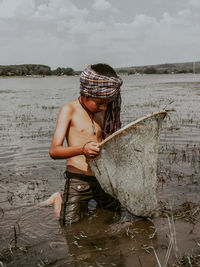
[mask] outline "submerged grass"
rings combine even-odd
[[[178,248],[176,235],[175,224],[175,220],[180,219],[184,219],[184,220],[193,224],[197,222],[197,215],[199,214],[200,208],[198,204],[190,202],[187,201],[182,204],[180,208],[172,210],[172,206],[166,208],[166,202],[162,211],[167,217],[168,221],[169,229],[169,242],[163,265],[161,263],[156,251],[153,246],[149,247],[153,250],[158,266],[161,267],[168,267],[166,266],[175,267],[196,267],[200,266],[200,243],[197,242],[198,248],[197,250],[190,253],[185,253],[181,255]],[[172,252],[176,259],[176,262],[172,264],[169,264],[169,260],[172,255]]]
[[[175,220],[182,219],[187,222],[194,224],[197,222],[197,216],[199,215],[200,211],[200,206],[198,203],[194,203],[189,201],[186,201],[177,208],[173,210],[173,216]],[[163,215],[167,215],[168,217],[171,213],[171,210],[168,203],[163,201],[160,201],[160,210]]]
[[[153,245],[148,248],[151,249],[152,249],[154,253],[157,263],[159,267],[165,267],[169,266],[169,260],[172,253],[172,251],[174,255],[177,260],[178,260],[180,256],[177,244],[176,232],[175,225],[174,217],[172,209],[172,205],[170,211],[170,217],[167,213],[166,215],[168,220],[169,232],[169,241],[167,249],[165,256],[164,263],[162,264],[160,260],[158,255],[157,255],[156,251],[153,246]]]
[[[200,251],[199,251],[194,254],[195,253],[184,253],[180,259],[176,262],[173,264],[169,266],[171,267],[199,267],[200,265]]]

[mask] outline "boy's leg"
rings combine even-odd
[[[96,185],[97,186],[93,187],[95,198],[98,204],[98,207],[101,207],[105,209],[109,209],[119,213],[119,214],[121,218],[121,222],[124,222],[133,220],[136,217],[130,213],[126,208],[121,205],[119,201],[104,191],[100,185],[98,181],[96,181]]]
[[[55,192],[57,193],[52,194],[48,199],[38,204],[39,206],[43,206],[54,205],[54,212],[56,217],[59,217],[61,209],[62,199],[61,194],[59,192]]]
[[[38,204],[40,206],[46,206],[51,205],[55,203],[56,199],[60,197],[60,193],[58,192],[56,192],[52,194],[47,200],[43,201]]]
[[[97,206],[106,209],[112,209],[116,211],[119,210],[119,202],[118,200],[114,198],[103,190],[98,181],[96,179],[96,182],[91,187],[93,191],[94,197],[94,198],[97,202]]]
[[[87,211],[88,206],[88,202],[92,197],[92,191],[90,190],[90,186],[88,182],[84,180],[81,179],[81,175],[80,174],[78,178],[76,173],[75,175],[74,173],[74,177],[73,179],[73,174],[70,173],[70,177],[66,177],[65,189],[64,189],[62,206],[61,209],[60,218],[59,220],[63,223],[70,224],[76,222],[77,222],[84,216]]]
[[[132,221],[136,217],[130,213],[119,201],[108,194],[101,188],[101,195],[99,203],[101,207],[103,207],[105,209],[110,209],[118,213],[119,214],[121,219],[119,220],[122,222]]]

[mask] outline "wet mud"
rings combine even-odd
[[[0,142],[1,149],[0,154],[0,266],[139,266],[179,266],[199,266],[200,262],[200,166],[200,75],[147,75],[145,76],[125,76],[122,92],[123,105],[122,110],[122,121],[124,125],[140,117],[165,108],[170,110],[163,124],[160,141],[158,165],[158,207],[154,217],[146,219],[140,218],[127,219],[114,212],[94,208],[94,203],[90,203],[88,214],[81,222],[67,227],[62,226],[55,217],[51,206],[45,207],[38,206],[39,203],[49,197],[53,192],[63,192],[64,182],[65,160],[54,161],[49,158],[48,151],[60,106],[78,97],[79,82],[78,77],[24,79],[20,78],[0,79],[0,115],[1,119],[0,132],[1,137]]]

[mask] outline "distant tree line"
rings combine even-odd
[[[188,62],[184,63],[169,63],[156,65],[144,66],[130,67],[118,68],[116,69],[117,73],[122,74],[126,74],[130,75],[135,74],[168,74],[175,73],[173,74],[184,73],[200,73],[200,62]]]
[[[58,67],[57,69],[53,70],[48,66],[44,65],[36,64],[24,64],[22,65],[0,65],[0,76],[27,76],[38,75],[42,76],[59,75],[57,76],[66,75],[75,75],[76,73],[73,69],[68,67],[66,68],[62,68]]]
[[[116,72],[120,74],[125,74],[129,75],[134,74],[168,74],[175,73],[173,74],[182,73],[200,73],[200,61],[196,62],[176,63],[169,63],[156,65],[142,66],[131,67],[115,68]],[[79,75],[82,71],[76,71],[69,67],[65,68],[63,67],[59,67],[53,70],[47,65],[35,64],[25,64],[21,65],[0,65],[0,76],[35,76],[33,75],[40,76],[47,76],[54,75],[58,76],[67,75]]]

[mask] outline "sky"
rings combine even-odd
[[[17,64],[44,64],[49,66],[53,69],[59,67],[71,67],[79,71],[89,64],[102,63],[107,63],[114,67],[136,66],[177,62],[200,61],[200,0],[0,0],[0,65]]]

